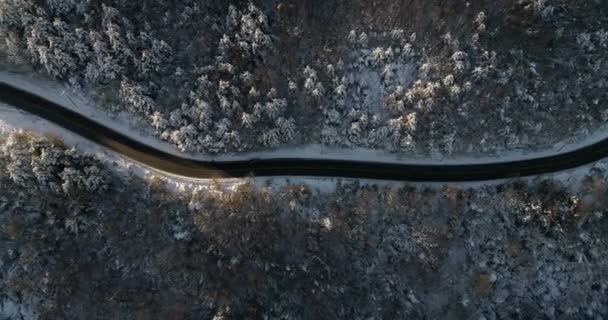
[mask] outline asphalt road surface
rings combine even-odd
[[[152,168],[172,174],[194,178],[267,177],[278,176],[302,176],[355,178],[423,182],[453,182],[489,180],[538,175],[566,170],[598,161],[608,156],[608,138],[576,150],[550,156],[518,161],[463,165],[416,165],[362,161],[285,158],[259,159],[252,159],[237,161],[201,161],[173,155],[154,148],[122,134],[64,107],[4,82],[0,82],[0,101],[7,104],[52,122],[96,143]]]

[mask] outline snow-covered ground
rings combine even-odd
[[[569,151],[598,141],[608,136],[608,131],[600,131],[584,139],[556,145],[553,149],[531,153],[522,152],[506,154],[500,157],[468,158],[430,160],[403,158],[376,150],[362,149],[343,150],[326,148],[321,145],[314,145],[263,152],[235,154],[212,157],[201,155],[183,154],[168,143],[162,141],[128,123],[126,115],[112,117],[97,107],[83,96],[67,90],[62,85],[31,76],[0,71],[0,81],[5,81],[67,107],[95,120],[117,131],[172,154],[203,160],[207,159],[224,160],[251,158],[303,158],[312,157],[324,159],[344,159],[407,163],[441,164],[482,163],[505,161],[538,157]],[[178,190],[205,188],[216,182],[206,179],[194,179],[159,171],[141,164],[100,146],[68,130],[42,119],[4,104],[0,104],[0,131],[6,132],[10,130],[22,129],[60,137],[69,146],[73,146],[83,152],[95,155],[104,161],[112,168],[123,174],[131,173],[144,178],[161,177],[171,189]],[[353,181],[353,179],[342,179],[318,177],[276,177],[272,178],[254,178],[254,182],[259,185],[283,185],[287,183],[305,183],[320,192],[332,192],[338,181]],[[606,168],[608,163],[602,161],[597,163],[558,173],[536,177],[527,177],[520,180],[528,181],[545,178],[553,178],[575,188],[592,167]],[[360,183],[384,186],[403,186],[407,182],[397,182],[361,179]],[[503,180],[457,183],[464,187],[477,187],[503,183]],[[222,179],[221,185],[230,188],[242,183],[245,179]],[[446,183],[422,183],[416,187],[442,188]]]
[[[67,146],[76,148],[81,152],[94,155],[105,163],[108,167],[123,175],[133,174],[146,179],[161,178],[171,190],[182,191],[208,188],[219,184],[225,188],[232,188],[247,181],[251,181],[260,186],[266,185],[281,186],[287,184],[303,183],[314,188],[317,192],[324,193],[333,191],[339,179],[319,177],[285,177],[242,179],[243,178],[224,179],[217,181],[209,179],[197,179],[176,175],[151,168],[96,144],[72,132],[50,122],[4,104],[0,103],[0,133],[5,134],[15,130],[28,130],[39,134],[52,136],[60,138]],[[366,183],[402,186],[405,183],[368,180],[361,183]],[[346,181],[352,181],[352,179],[342,179]]]
[[[2,300],[0,300],[0,319],[36,319],[39,317],[33,307],[34,303],[29,302],[21,303],[14,301],[9,298],[5,298]]]
[[[134,174],[146,179],[161,178],[171,190],[183,191],[209,188],[218,183],[225,188],[232,188],[247,181],[252,181],[258,186],[270,185],[279,187],[289,183],[294,184],[303,183],[322,193],[332,192],[340,181],[347,182],[358,181],[362,184],[376,185],[382,187],[400,187],[408,185],[418,188],[440,189],[447,185],[458,185],[465,188],[473,188],[501,184],[506,180],[483,181],[477,182],[439,183],[415,183],[366,179],[352,179],[317,177],[283,177],[243,179],[236,178],[232,179],[222,179],[220,182],[208,179],[195,179],[156,170],[98,145],[68,130],[35,116],[0,103],[0,133],[7,133],[14,130],[28,130],[45,135],[51,135],[59,138],[64,141],[67,146],[74,147],[82,152],[94,155],[106,163],[108,167],[123,175]],[[536,179],[551,178],[560,181],[574,189],[576,189],[582,179],[593,167],[608,168],[608,161],[602,161],[597,163],[591,164],[567,171],[535,177],[527,177],[518,179],[531,182]]]
[[[137,162],[96,144],[72,132],[52,123],[22,111],[17,110],[7,105],[0,103],[0,132],[5,134],[15,130],[25,130],[32,131],[39,134],[52,136],[60,138],[67,146],[76,148],[81,152],[94,155],[106,163],[109,167],[122,174],[134,174],[144,178],[163,177],[170,187],[176,190],[187,189],[196,186],[206,185],[212,182],[208,179],[193,179],[186,177],[174,175],[166,172],[160,172],[143,164]],[[226,185],[242,183],[242,179],[226,179],[221,182]]]
[[[216,155],[194,154],[181,152],[172,145],[153,136],[149,130],[139,128],[130,121],[127,114],[112,115],[105,111],[84,94],[76,93],[64,85],[46,80],[38,76],[29,74],[21,74],[5,71],[0,71],[0,81],[9,83],[59,104],[97,121],[114,130],[135,138],[147,144],[171,154],[201,160],[231,160],[257,158],[310,158],[369,161],[416,164],[464,164],[502,162],[540,157],[574,150],[601,140],[608,136],[608,127],[598,131],[593,134],[583,138],[573,138],[555,145],[548,149],[539,151],[518,150],[485,157],[433,158],[418,158],[392,154],[383,151],[362,148],[342,149],[315,144],[302,146],[281,148],[269,151]]]

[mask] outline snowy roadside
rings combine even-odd
[[[281,177],[244,179],[240,178],[224,179],[217,181],[210,179],[196,179],[159,171],[137,162],[96,144],[72,132],[52,123],[25,112],[19,111],[0,102],[0,133],[8,133],[15,130],[28,130],[39,134],[52,136],[60,138],[67,146],[76,148],[81,152],[93,155],[105,163],[108,167],[125,176],[132,174],[146,179],[161,178],[170,189],[178,191],[201,189],[207,188],[218,183],[226,188],[231,188],[247,181],[252,181],[258,186],[270,185],[279,187],[289,183],[294,184],[303,183],[314,188],[318,192],[322,193],[333,192],[338,181],[352,181],[356,179],[341,179],[321,177]],[[364,184],[369,184],[383,186],[402,186],[408,183],[374,180],[357,180]],[[425,184],[426,187],[433,184]]]
[[[357,181],[362,184],[373,185],[381,187],[402,187],[407,185],[420,189],[428,188],[438,190],[448,185],[455,185],[465,188],[478,188],[502,184],[507,180],[500,180],[457,183],[418,183],[364,179],[349,179],[318,177],[265,177],[249,179],[243,179],[239,178],[215,180],[207,179],[195,179],[159,171],[137,162],[96,144],[68,130],[35,116],[0,103],[0,133],[6,133],[15,130],[30,130],[39,134],[56,136],[65,142],[67,146],[74,147],[82,152],[94,155],[118,173],[126,176],[133,174],[148,180],[161,178],[170,189],[179,191],[208,189],[218,184],[227,189],[233,188],[247,181],[252,181],[259,186],[265,186],[270,185],[278,188],[289,183],[293,184],[304,183],[320,193],[326,193],[334,191],[336,186],[340,181],[345,182]],[[519,181],[528,182],[550,178],[562,182],[573,190],[577,189],[579,184],[592,168],[608,168],[608,160],[570,170],[546,175],[520,178]]]
[[[50,122],[4,104],[0,103],[0,133],[5,134],[17,130],[24,130],[60,138],[68,147],[75,147],[78,151],[95,156],[116,172],[124,176],[132,174],[148,180],[160,178],[170,190],[181,191],[209,189],[219,184],[226,189],[233,188],[248,181],[252,181],[259,186],[273,185],[277,188],[290,183],[292,184],[303,183],[311,187],[320,193],[333,192],[339,179],[320,177],[282,177],[246,179],[238,178],[216,180],[208,179],[197,179],[176,175],[151,168],[96,144],[72,132]],[[377,185],[388,185],[403,186],[405,183],[397,182],[375,181],[371,180],[362,182]],[[341,179],[345,181],[355,181],[352,179]]]
[[[68,147],[75,147],[78,151],[95,156],[116,172],[125,176],[132,174],[147,179],[161,177],[172,190],[185,190],[203,186],[210,185],[214,181],[207,179],[193,179],[159,171],[146,166],[131,159],[126,158],[119,154],[98,145],[84,138],[50,122],[25,112],[19,111],[9,106],[0,103],[0,133],[8,133],[15,130],[21,130],[32,131],[38,134],[53,136],[60,138]],[[222,184],[228,186],[242,183],[243,179],[227,179],[222,181]]]
[[[295,147],[287,147],[269,151],[238,153],[229,153],[221,155],[210,155],[180,152],[174,146],[155,137],[149,132],[142,128],[138,128],[130,122],[127,114],[111,115],[98,106],[83,94],[79,94],[69,89],[64,85],[46,80],[35,75],[21,74],[5,71],[0,71],[0,81],[6,82],[45,98],[97,121],[110,128],[123,134],[127,135],[165,152],[183,157],[201,160],[212,160],[223,161],[256,158],[310,158],[344,160],[377,161],[393,163],[422,164],[469,164],[502,162],[534,158],[561,153],[577,149],[604,139],[608,134],[608,128],[605,128],[585,137],[575,137],[554,145],[548,149],[538,151],[516,150],[489,156],[478,156],[447,158],[424,158],[413,155],[402,155],[392,154],[379,150],[360,148],[347,149],[328,147],[318,144],[314,144]]]

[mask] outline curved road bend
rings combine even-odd
[[[256,159],[237,161],[206,161],[194,160],[170,154],[144,144],[83,116],[69,109],[6,83],[0,81],[0,101],[52,122],[107,148],[155,169],[173,174],[194,178],[207,178],[295,176],[338,177],[427,182],[444,182],[479,181],[537,175],[566,170],[601,160],[608,156],[608,138],[576,150],[555,155],[518,161],[463,165],[418,165],[342,160],[304,159],[281,158],[271,159]]]

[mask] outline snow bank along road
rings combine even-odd
[[[298,176],[337,177],[425,182],[447,182],[491,180],[544,174],[570,169],[600,160],[608,156],[608,138],[572,151],[549,156],[515,161],[475,164],[453,165],[435,164],[431,165],[387,163],[364,161],[288,158],[252,159],[237,161],[200,161],[174,155],[157,149],[133,139],[60,105],[13,86],[9,83],[0,82],[0,101],[16,108],[33,114],[74,132],[96,143],[150,167],[168,173],[193,178],[232,178],[245,177]]]

